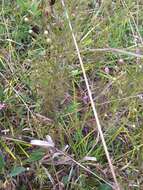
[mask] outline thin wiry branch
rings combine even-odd
[[[34,116],[34,115],[32,111],[30,109],[25,101],[20,93],[12,86],[4,75],[0,72],[0,75],[7,83],[12,89],[15,93],[17,97],[21,100],[21,103],[22,101],[28,111],[31,115],[33,118]]]
[[[81,51],[81,52],[85,51],[94,52],[115,52],[120,54],[129,55],[127,56],[132,56],[140,58],[143,58],[143,55],[136,53],[124,50],[125,49],[111,48],[98,48],[92,49],[88,48],[86,49]]]
[[[84,66],[80,52],[77,42],[76,37],[75,37],[71,23],[67,10],[64,0],[61,0],[62,5],[65,11],[66,17],[68,21],[69,27],[71,31],[72,36],[74,43],[78,56],[81,67],[83,74],[85,82],[87,89],[91,104],[93,110],[94,116],[96,120],[97,125],[101,140],[102,140],[102,142],[106,156],[110,167],[110,169],[112,173],[113,178],[116,186],[115,188],[116,190],[120,190],[120,189],[115,173],[113,165],[111,161],[111,160],[107,147],[104,137],[101,126],[98,116],[95,106],[92,95],[89,85],[89,84],[86,74]]]

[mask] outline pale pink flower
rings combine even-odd
[[[109,71],[109,67],[106,66],[104,69],[105,73],[108,74],[109,74],[110,70]]]
[[[85,95],[83,98],[83,100],[84,104],[88,104],[90,100],[89,97],[90,96]]]
[[[3,110],[6,106],[4,103],[0,103],[0,110]]]

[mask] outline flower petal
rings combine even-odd
[[[38,140],[31,140],[30,144],[43,147],[46,148],[50,147],[54,147],[54,144],[46,141]]]
[[[52,144],[54,148],[55,145],[50,135],[47,135],[46,138],[47,142],[51,144],[51,146]]]
[[[96,162],[97,161],[96,157],[85,156],[83,159],[83,161],[95,161]]]

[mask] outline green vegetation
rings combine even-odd
[[[114,182],[99,135],[89,99],[85,83],[67,19],[65,15],[65,11],[60,0],[51,7],[47,0],[13,0],[2,0],[0,4],[0,43],[1,47],[0,52],[0,189],[5,190],[35,190],[39,189],[44,190],[111,190]],[[139,190],[143,189],[143,136],[143,58],[138,54],[142,54],[143,42],[143,6],[141,1],[127,0],[108,1],[84,0],[72,1],[65,1],[72,25],[79,47],[99,117],[106,142],[115,170],[117,178],[122,190]],[[32,139],[42,140],[53,145],[47,149],[29,144]]]

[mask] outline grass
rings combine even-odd
[[[16,190],[37,189],[46,190],[50,189],[81,190],[107,190],[114,186],[114,182],[97,128],[85,83],[69,26],[62,6],[61,1],[57,1],[51,9],[47,1],[14,0],[12,4],[9,0],[5,1],[3,0],[0,5],[1,10],[0,15],[0,41],[1,45],[0,56],[0,173],[0,189],[4,190],[9,189]],[[142,136],[143,128],[143,123],[142,119],[143,113],[142,103],[143,99],[142,95],[143,91],[142,41],[143,29],[142,30],[143,7],[140,1],[123,0],[114,2],[110,0],[98,2],[94,0],[86,1],[66,1],[66,5],[81,54],[92,94],[101,124],[103,132],[115,171],[118,182],[123,190],[138,190],[143,189],[142,175],[143,159],[143,140]],[[56,145],[52,148],[45,149],[30,145],[30,141],[34,139],[41,140],[45,140],[48,134]]]

